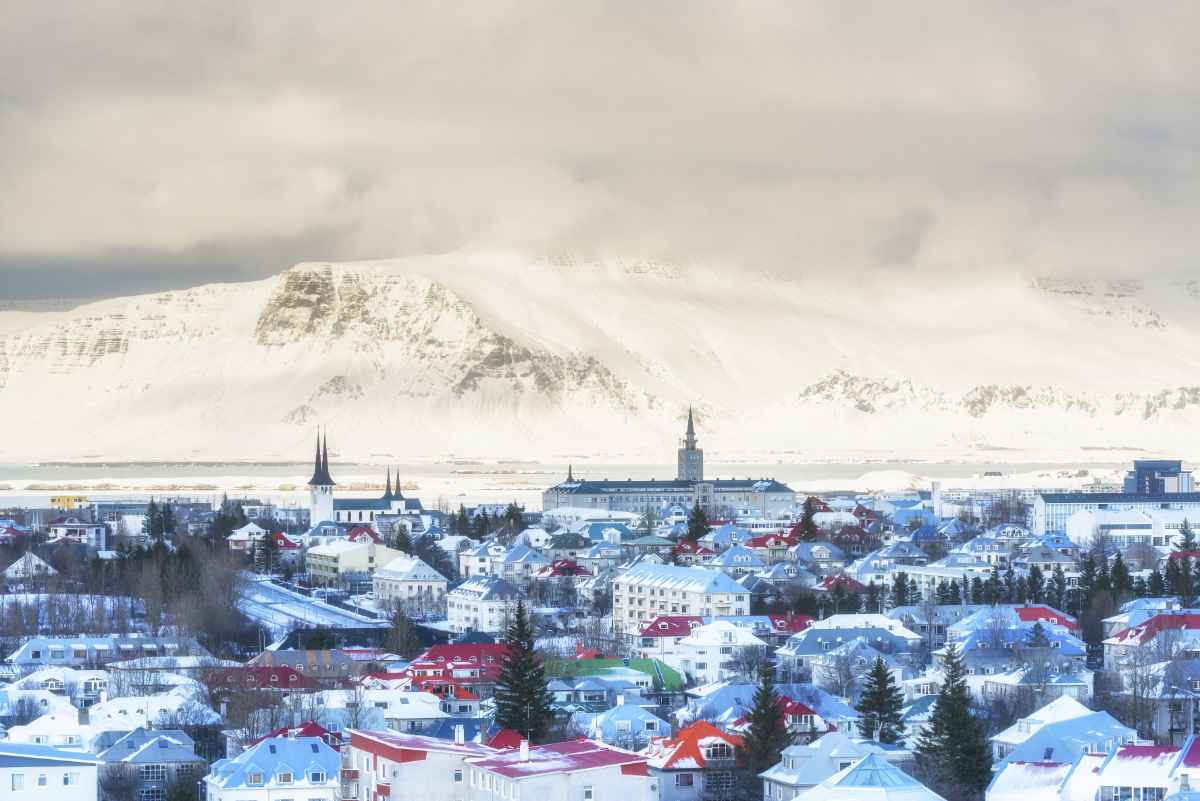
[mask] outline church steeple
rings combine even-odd
[[[703,451],[697,447],[693,409],[689,405],[687,424],[685,436],[677,453],[677,480],[698,482],[703,480]]]
[[[569,464],[568,468],[567,483],[574,483],[573,474],[573,466]]]
[[[399,477],[399,469],[397,468],[395,472],[395,480],[393,494],[393,500],[399,501],[404,499],[401,489],[401,483]]]
[[[327,432],[323,442],[320,430],[318,428],[313,477],[308,481],[308,486],[331,486],[335,484],[329,473],[327,438]]]
[[[685,438],[685,446],[690,450],[696,448],[696,441],[692,407],[689,404],[687,426]]]
[[[386,488],[382,500],[387,501],[393,500],[390,465],[387,469],[387,473]]]

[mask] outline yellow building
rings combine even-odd
[[[79,510],[88,504],[88,498],[85,496],[63,495],[51,496],[50,501],[50,505],[54,508],[66,511]]]

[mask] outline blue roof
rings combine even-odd
[[[219,760],[213,764],[208,779],[223,788],[250,787],[277,787],[276,776],[281,773],[290,773],[293,777],[293,786],[304,787],[308,782],[308,775],[314,772],[324,773],[326,785],[335,786],[340,780],[340,754],[317,737],[274,737],[265,739],[233,758]],[[249,776],[255,773],[261,774],[262,783],[249,784]]]
[[[841,777],[832,782],[835,786],[850,787],[923,787],[920,782],[908,775],[879,755],[872,753],[847,770]]]
[[[100,759],[77,751],[67,751],[40,745],[10,743],[6,741],[0,741],[0,767],[18,767],[56,765],[100,765]]]

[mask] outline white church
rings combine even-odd
[[[309,497],[310,525],[316,527],[324,523],[347,524],[371,524],[379,517],[386,515],[420,515],[423,511],[420,499],[406,499],[400,490],[399,473],[397,472],[395,489],[393,491],[391,469],[388,470],[385,494],[380,498],[335,498],[335,483],[330,474],[329,467],[327,436],[318,433],[313,474],[308,483]]]

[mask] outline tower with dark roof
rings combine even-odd
[[[310,495],[310,525],[315,525],[322,522],[334,520],[333,496],[335,484],[329,472],[327,432],[323,438],[318,430],[316,453],[313,474],[308,483]]]
[[[391,471],[389,466],[387,472],[386,487],[384,495],[382,496],[382,500],[389,502],[393,500],[391,476]]]
[[[677,453],[677,480],[698,482],[703,480],[703,452],[697,445],[692,408],[689,406],[686,432]]]

